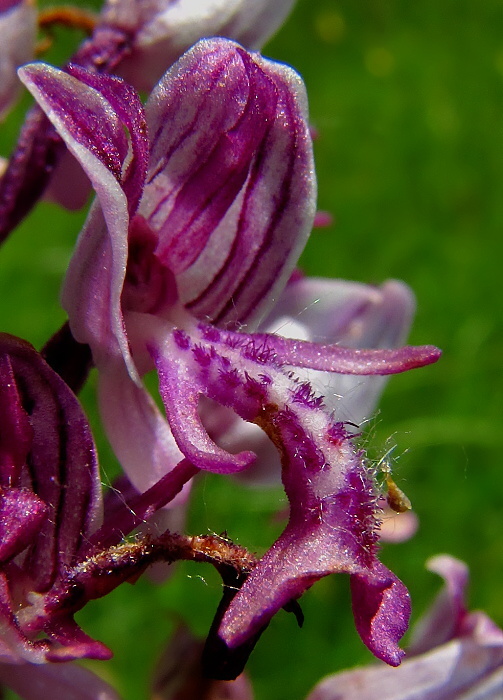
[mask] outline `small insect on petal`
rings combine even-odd
[[[387,488],[387,492],[386,499],[388,504],[391,509],[398,513],[403,513],[413,508],[410,500],[407,496],[395,483],[391,476],[391,468],[388,462],[384,461],[381,466],[381,470],[384,475]]]

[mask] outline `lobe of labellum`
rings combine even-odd
[[[234,410],[244,419],[258,423],[271,438],[281,454],[283,483],[290,502],[290,519],[285,531],[264,556],[231,602],[222,620],[218,635],[228,647],[235,648],[257,633],[282,606],[301,595],[312,583],[331,572],[353,573],[357,628],[363,640],[377,656],[392,664],[399,663],[401,653],[396,644],[406,629],[408,614],[408,595],[403,585],[375,559],[376,528],[376,495],[360,455],[355,453],[343,424],[333,422],[320,397],[313,395],[309,386],[299,383],[275,361],[275,357],[255,337],[220,331],[212,327],[200,326],[196,336],[176,331],[153,351],[159,374],[160,388],[169,422],[180,449],[196,466],[214,471],[227,471],[242,467],[238,462],[242,457],[227,454],[210,441],[197,415],[197,397],[201,393]]]
[[[290,69],[247,52],[225,39],[203,40],[181,58],[155,90],[146,108],[151,132],[151,163],[141,212],[159,236],[158,254],[176,273],[181,300],[196,317],[229,323],[257,318],[269,305],[272,297],[285,283],[307,239],[314,215],[315,184],[311,142],[307,125],[307,102],[302,80]]]
[[[95,76],[77,68],[71,69],[79,78],[43,64],[33,64],[20,70],[20,76],[30,90],[90,179],[100,201],[92,208],[70,264],[63,292],[63,305],[69,314],[72,331],[77,340],[91,345],[96,363],[103,363],[112,355],[123,357],[133,378],[139,380],[130,355],[124,328],[120,300],[126,269],[129,214],[134,212],[141,196],[147,161],[147,137],[142,106],[135,92],[119,79],[105,75]],[[129,129],[131,148],[129,152],[123,126]]]
[[[2,36],[2,42],[0,46],[0,121],[16,99],[20,86],[16,71],[20,65],[32,60],[35,48],[37,25],[37,13],[34,3],[29,0],[1,0],[0,5],[0,36]]]
[[[262,334],[255,334],[254,338],[271,354],[275,356],[282,365],[287,365],[344,374],[357,375],[378,375],[382,376],[399,373],[434,363],[440,358],[441,351],[434,346],[407,346],[396,349],[376,350],[355,349],[326,344],[284,338],[278,335]]]
[[[193,378],[184,358],[189,346],[185,344],[188,336],[175,330],[174,339],[168,338],[162,349],[152,347],[151,352],[157,366],[159,376],[160,390],[171,430],[181,452],[194,464],[199,468],[218,473],[227,473],[243,470],[254,461],[255,455],[250,452],[242,452],[236,455],[232,455],[217,446],[209,437],[198,414],[198,406],[201,387],[197,379]],[[203,364],[207,361],[203,350],[201,355]]]
[[[64,383],[49,367],[29,344],[2,333],[0,337],[0,357],[3,363],[8,360],[12,368],[11,383],[17,387],[18,405],[13,407],[15,412],[24,411],[31,426],[32,436],[29,452],[29,470],[25,463],[21,469],[16,469],[4,493],[12,501],[16,491],[22,484],[23,490],[19,492],[18,511],[24,508],[28,519],[40,518],[41,506],[46,516],[40,529],[33,523],[32,534],[38,533],[21,566],[33,582],[33,590],[46,591],[58,576],[62,576],[77,554],[83,542],[95,527],[100,516],[100,482],[91,433],[77,400]],[[26,545],[26,538],[21,532],[20,536]]]

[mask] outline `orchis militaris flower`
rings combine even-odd
[[[19,66],[33,59],[36,34],[36,10],[32,0],[0,0],[0,33],[2,40],[0,47],[0,121],[6,111],[11,107],[17,96],[21,86],[17,74],[17,70]]]
[[[259,562],[225,610],[217,634],[221,648],[237,649],[259,634],[277,610],[299,597],[314,581],[332,572],[350,572],[356,625],[363,640],[377,656],[396,666],[402,655],[397,644],[407,625],[410,601],[404,585],[376,559],[378,516],[376,489],[362,455],[353,447],[349,430],[307,383],[296,378],[295,368],[353,375],[387,375],[436,361],[440,353],[432,347],[361,350],[253,331],[283,291],[307,238],[314,216],[315,181],[303,83],[291,69],[271,62],[225,39],[203,40],[183,56],[163,78],[150,97],[144,112],[133,90],[119,79],[70,68],[68,73],[36,63],[21,70],[21,76],[91,180],[98,196],[80,238],[66,278],[63,300],[75,338],[90,345],[99,371],[101,411],[109,437],[133,484],[142,491],[183,458],[198,468],[218,473],[235,473],[250,467],[256,456],[248,449],[234,455],[213,442],[198,406],[203,396],[260,426],[280,452],[283,483],[290,502],[290,520],[283,534]],[[161,417],[139,378],[156,364],[167,421]]]
[[[71,63],[95,72],[124,75],[136,88],[150,91],[166,70],[186,49],[203,37],[222,35],[240,42],[249,49],[259,49],[280,25],[293,5],[293,0],[179,0],[108,0],[97,18],[93,33],[72,56]],[[36,106],[28,114],[20,134],[18,143],[4,171],[0,168],[0,243],[4,240],[44,193],[50,198],[71,209],[81,208],[87,200],[89,189],[80,169],[65,151],[61,139]],[[5,8],[12,43],[8,38],[0,52],[0,60],[6,48],[5,75],[0,61],[0,114],[10,98],[17,83],[13,71],[33,56],[35,35],[35,16],[30,0],[23,2],[25,15],[19,12],[20,23],[15,23],[9,11],[15,0],[1,0],[0,13]],[[72,24],[71,10],[66,22]]]
[[[406,659],[398,669],[390,669],[384,666],[372,666],[347,671],[330,676],[319,683],[308,696],[307,700],[380,700],[384,698],[400,700],[499,700],[503,695],[503,632],[482,612],[467,612],[464,601],[465,591],[468,580],[468,569],[463,563],[447,555],[441,555],[430,560],[427,567],[441,576],[445,582],[444,589],[440,592],[431,609],[418,623],[413,633],[414,637]]]

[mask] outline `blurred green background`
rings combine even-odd
[[[287,23],[263,53],[294,66],[306,80],[313,124],[319,133],[316,149],[320,207],[334,214],[334,226],[314,233],[301,260],[307,273],[377,283],[391,277],[405,280],[417,294],[418,310],[410,342],[438,344],[445,352],[438,365],[391,378],[366,442],[371,458],[377,458],[396,443],[394,477],[411,499],[421,522],[419,532],[409,543],[383,546],[382,559],[411,589],[415,620],[431,599],[440,582],[423,568],[427,557],[446,551],[468,562],[471,572],[470,606],[485,609],[498,624],[503,626],[502,444],[501,429],[503,341],[500,282],[502,277],[501,232],[503,213],[503,4],[499,1],[433,0],[411,3],[400,0],[299,0]],[[113,647],[116,658],[105,664],[88,664],[115,684],[127,700],[145,699],[153,665],[177,619],[186,618],[197,633],[204,636],[220,596],[220,584],[209,568],[185,565],[165,584],[156,588],[145,579],[89,606],[79,617],[86,631]],[[293,615],[278,613],[251,656],[248,668],[258,700],[300,700],[322,675],[372,660],[357,636],[351,618],[347,577],[334,575],[316,584],[301,600],[306,619],[303,630],[297,630]],[[61,278],[85,214],[69,214],[42,203],[0,250],[0,329],[25,337],[39,348],[65,319],[57,301]],[[190,510],[188,532],[228,532],[230,537],[260,554],[283,527],[273,516],[285,504],[280,490],[248,490],[219,477],[207,476],[200,480]],[[117,470],[113,456],[98,431],[91,381],[82,397],[96,427],[105,484]],[[0,129],[0,155],[9,153],[28,97]],[[49,60],[62,60],[77,34],[61,32]]]

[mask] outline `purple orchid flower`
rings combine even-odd
[[[87,423],[76,399],[63,382],[27,343],[2,334],[0,338],[0,618],[0,681],[19,691],[26,698],[40,698],[40,692],[45,689],[50,695],[71,698],[116,698],[114,691],[91,673],[71,664],[64,669],[60,666],[44,667],[47,662],[85,657],[110,658],[110,652],[104,645],[88,637],[74,622],[71,604],[65,611],[64,596],[49,610],[48,602],[55,591],[66,592],[66,599],[71,601],[72,591],[68,574],[87,546],[87,539],[101,522],[101,489],[93,442]]]
[[[21,86],[17,74],[17,70],[19,66],[33,59],[36,35],[36,10],[33,3],[29,0],[0,0],[0,33],[2,37],[2,43],[0,47],[0,120],[14,102]]]
[[[296,378],[296,369],[355,376],[384,376],[434,362],[440,354],[434,347],[362,350],[326,343],[254,331],[281,295],[307,238],[314,216],[315,179],[302,79],[289,68],[271,62],[225,39],[203,40],[183,56],[162,79],[143,110],[133,90],[117,78],[97,76],[73,67],[66,73],[42,64],[25,67],[20,75],[91,180],[98,196],[82,233],[66,279],[63,300],[75,338],[90,345],[99,371],[101,411],[108,435],[130,479],[141,493],[183,458],[198,468],[220,473],[238,473],[251,465],[256,457],[249,449],[233,455],[213,441],[199,408],[201,396],[228,408],[243,420],[259,424],[280,453],[283,481],[290,503],[290,520],[284,533],[260,561],[225,610],[217,635],[224,648],[238,648],[260,632],[275,612],[301,595],[314,581],[332,572],[350,572],[356,625],[363,640],[378,657],[396,666],[403,655],[397,645],[408,624],[409,600],[405,586],[375,558],[379,519],[376,488],[362,454],[353,448],[348,428],[307,382]],[[167,421],[159,413],[139,378],[156,364]],[[385,306],[392,318],[396,304]],[[392,336],[402,324],[392,324]]]
[[[92,34],[79,48],[70,62],[97,73],[124,75],[136,88],[150,91],[168,67],[197,40],[207,36],[222,35],[240,42],[251,49],[259,49],[277,29],[292,7],[294,0],[205,0],[107,0],[97,18]],[[4,240],[43,195],[71,209],[81,208],[87,201],[89,185],[80,168],[68,154],[56,132],[36,106],[28,114],[20,134],[18,144],[7,164],[0,162],[0,243]],[[11,100],[17,80],[12,71],[33,57],[36,26],[36,14],[31,2],[17,3],[13,0],[2,0],[0,7],[0,22],[4,13],[9,26],[8,36],[14,41],[7,40],[0,52],[0,115]],[[71,14],[65,21],[72,24]],[[11,10],[18,3],[19,9]]]
[[[320,682],[309,695],[307,700],[379,700],[384,697],[396,700],[448,700],[455,698],[461,700],[499,700],[503,695],[503,632],[482,612],[468,612],[465,607],[464,596],[468,578],[467,567],[461,562],[445,554],[431,559],[427,567],[444,578],[445,586],[438,596],[432,608],[417,625],[408,656],[399,669],[390,669],[384,666],[370,666],[333,675]]]

